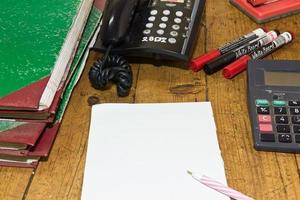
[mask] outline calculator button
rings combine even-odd
[[[260,132],[273,132],[273,129],[272,124],[259,124],[259,128]]]
[[[269,107],[257,107],[257,113],[260,114],[270,114],[270,112]]]
[[[176,31],[171,31],[170,34],[171,36],[176,37],[178,36],[178,32]]]
[[[289,106],[300,106],[300,101],[289,101]]]
[[[174,38],[170,38],[168,39],[169,43],[174,44],[176,43],[176,39]]]
[[[167,27],[168,26],[164,23],[160,23],[159,26],[159,27],[163,29]]]
[[[264,142],[275,142],[275,135],[273,134],[261,134],[260,137],[261,141]]]
[[[155,21],[155,17],[153,16],[152,16],[147,19],[151,22],[154,22]]]
[[[153,23],[147,23],[146,26],[148,28],[152,28],[153,27]]]
[[[276,128],[278,133],[290,133],[290,126],[288,125],[277,125]]]
[[[256,101],[256,105],[259,106],[268,106],[269,105],[269,101],[265,99],[257,99]]]
[[[284,101],[278,100],[274,100],[273,102],[273,106],[279,107],[283,107],[286,106],[286,102]]]
[[[295,124],[300,124],[300,116],[293,116],[292,119],[292,123]]]
[[[281,124],[288,124],[289,123],[288,118],[287,116],[276,116],[275,119],[276,123]]]
[[[158,31],[157,29],[157,34],[162,35],[164,34],[164,30],[160,29]]]
[[[157,10],[153,10],[149,13],[152,15],[157,15],[158,11]]]
[[[296,135],[295,137],[296,143],[300,143],[300,135]]]
[[[293,129],[294,133],[298,134],[299,132],[300,134],[300,126],[293,126]]]
[[[278,137],[279,142],[286,143],[292,143],[292,138],[290,134],[279,134]]]
[[[259,122],[264,123],[270,123],[272,120],[270,115],[258,115],[258,118]]]
[[[174,21],[175,23],[179,24],[183,21],[179,18],[175,18]]]
[[[163,17],[160,19],[164,22],[167,22],[168,21],[168,17]]]
[[[149,29],[147,29],[142,32],[146,35],[147,35],[151,33],[151,30]]]
[[[277,114],[287,114],[287,109],[284,107],[275,107],[274,109],[274,113]]]
[[[290,108],[290,114],[293,115],[300,115],[300,108]]]
[[[171,27],[175,30],[179,30],[180,28],[180,26],[178,25],[174,25]]]
[[[177,17],[182,17],[183,16],[183,12],[181,11],[177,11],[176,14]]]

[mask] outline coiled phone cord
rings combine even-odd
[[[123,57],[118,55],[109,55],[112,48],[111,44],[107,49],[104,56],[96,61],[91,68],[89,72],[89,78],[92,85],[95,89],[104,89],[111,81],[117,85],[117,90],[118,96],[123,97],[128,96],[132,85],[133,80],[132,76],[132,70],[130,65],[127,60]]]

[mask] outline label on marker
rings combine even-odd
[[[266,34],[263,29],[259,28],[248,34],[236,39],[233,41],[225,44],[223,47],[219,48],[219,51],[222,53],[220,54],[224,54],[233,50],[243,45],[244,44],[256,39],[257,38],[264,36]]]

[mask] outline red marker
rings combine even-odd
[[[215,49],[203,55],[192,60],[190,66],[192,70],[196,72],[197,71],[201,70],[204,66],[207,63],[220,56],[233,50],[238,48],[243,45],[249,42],[265,35],[267,33],[261,28],[259,28],[233,41],[226,44],[222,47],[217,49]]]
[[[223,73],[224,77],[228,79],[232,78],[243,71],[247,68],[247,62],[250,60],[255,60],[260,59],[270,54],[293,40],[293,38],[292,34],[288,32],[284,32],[276,39],[271,43],[264,46],[263,46],[250,54],[242,56],[242,57],[224,68]]]

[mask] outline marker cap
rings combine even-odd
[[[243,56],[237,60],[226,67],[224,68],[223,72],[223,76],[228,79],[230,79],[234,77],[243,71],[247,68],[247,62],[252,59],[251,58],[249,55],[245,55]]]
[[[190,64],[190,68],[195,72],[202,70],[205,64],[217,57],[221,55],[220,51],[217,49],[215,49],[207,53],[192,60]]]
[[[261,37],[265,35],[266,33],[264,29],[260,28],[256,29],[252,32],[254,33],[259,37]]]

